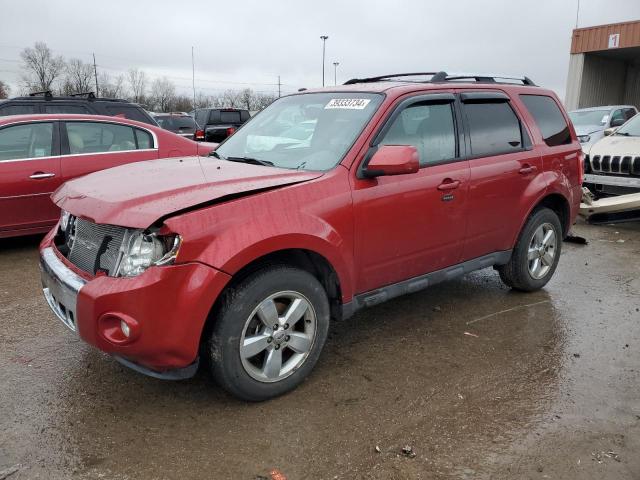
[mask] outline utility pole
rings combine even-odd
[[[337,68],[339,64],[339,62],[333,62],[334,68],[334,86],[337,86]]]
[[[282,97],[281,96],[281,78],[279,74],[278,79],[278,98]]]
[[[326,41],[329,37],[327,35],[323,35],[319,37],[323,42],[322,64],[322,85],[324,88],[325,84],[325,51]]]
[[[580,5],[580,0],[577,1],[576,19],[576,23],[575,27],[577,30],[578,26],[579,15]]]
[[[195,73],[194,52],[194,48],[192,45],[192,76],[193,96],[193,110],[197,109],[196,108],[196,100],[195,79]]]
[[[95,55],[95,53],[93,53],[93,63],[94,67],[95,85],[96,89],[95,96],[98,97],[99,95],[99,89],[98,82],[97,69]]]

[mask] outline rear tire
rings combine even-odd
[[[555,212],[548,208],[539,208],[531,214],[521,233],[508,263],[497,268],[503,282],[508,286],[517,290],[529,292],[542,288],[552,277],[557,267],[561,252],[563,232],[560,220]]]
[[[214,322],[207,343],[207,349],[212,374],[217,383],[234,396],[246,401],[263,401],[283,394],[295,388],[304,381],[316,364],[327,336],[330,312],[327,294],[318,280],[308,272],[287,266],[275,266],[259,270],[224,293],[219,307],[214,313]]]

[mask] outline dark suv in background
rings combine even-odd
[[[121,99],[101,98],[95,96],[93,92],[68,96],[55,96],[50,92],[40,92],[24,97],[18,97],[0,102],[0,116],[31,114],[86,114],[112,116],[118,116],[156,126],[158,125],[151,115],[139,105]]]
[[[248,110],[229,108],[218,109],[208,108],[192,110],[189,114],[194,117],[197,123],[204,132],[204,140],[208,142],[213,142],[217,143],[221,142],[231,135],[250,118],[250,114]]]
[[[154,118],[158,123],[160,127],[190,140],[196,140],[196,133],[199,129],[193,117],[186,113],[182,112],[173,112],[169,113],[154,113]],[[204,138],[199,138],[197,139],[201,140]]]

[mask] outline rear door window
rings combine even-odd
[[[533,117],[541,132],[544,140],[547,145],[551,147],[568,144],[572,142],[570,131],[568,125],[557,104],[554,99],[548,96],[540,95],[521,95],[520,97],[526,107]]]
[[[624,115],[626,120],[627,120],[633,117],[636,113],[635,109],[631,108],[626,108],[624,111]]]
[[[519,151],[523,149],[522,131],[520,122],[507,101],[498,102],[488,101],[481,102],[468,102],[463,104],[468,124],[472,155],[476,157],[497,155]]]
[[[93,122],[67,122],[66,127],[70,154],[90,154],[94,153],[127,151],[136,150],[136,139],[134,136],[134,128],[127,126],[107,123]]]
[[[0,161],[7,160],[48,157],[52,155],[53,135],[53,124],[46,122],[10,126],[0,129]]]

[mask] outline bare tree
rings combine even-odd
[[[147,85],[147,81],[145,72],[140,70],[136,68],[131,68],[127,73],[127,80],[131,95],[131,100],[136,103],[145,103],[146,91]]]
[[[42,91],[51,90],[53,83],[63,73],[65,66],[64,59],[60,56],[54,56],[48,46],[43,42],[36,42],[33,48],[26,48],[21,53],[23,74],[22,79],[25,87],[30,91]]]
[[[226,90],[222,95],[222,99],[223,103],[222,107],[236,108],[236,107],[240,106],[241,100],[241,96],[237,90]]]
[[[125,79],[123,75],[118,75],[112,78],[109,74],[102,72],[99,76],[100,96],[107,98],[120,98],[125,96],[125,90],[124,85]]]
[[[8,98],[10,93],[10,89],[8,85],[4,82],[0,80],[0,99],[4,99]]]
[[[155,80],[152,84],[150,95],[154,110],[165,112],[171,111],[176,99],[175,85],[165,77]]]
[[[185,112],[190,112],[193,108],[193,98],[187,95],[179,95],[176,96],[172,106],[172,110],[176,111]]]
[[[240,106],[247,110],[252,110],[255,102],[255,94],[252,89],[246,88],[239,92],[238,94]]]
[[[95,82],[93,65],[86,63],[79,59],[72,59],[67,62],[65,71],[66,71],[64,83],[65,88],[70,86],[71,92],[64,92],[67,93],[82,93],[94,90]]]
[[[257,94],[255,97],[253,106],[252,110],[260,111],[268,106],[278,98],[275,94]]]
[[[200,92],[196,95],[194,108],[205,108],[210,106],[211,104],[211,97],[208,96],[201,92]]]

